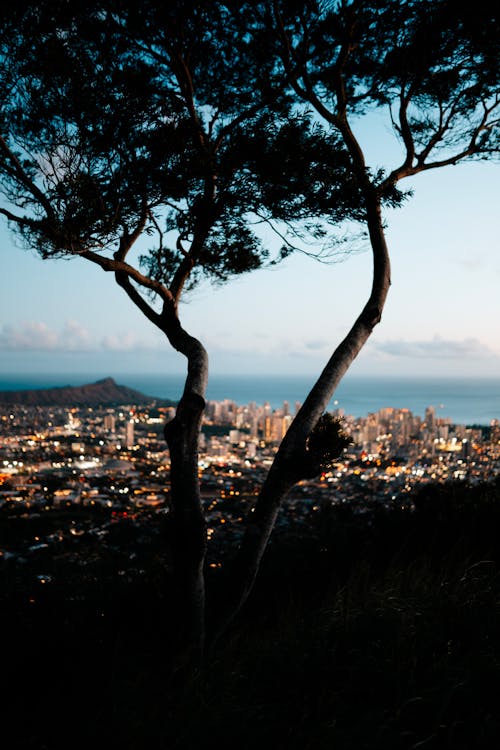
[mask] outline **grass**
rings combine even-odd
[[[191,681],[176,684],[168,675],[168,623],[172,616],[157,572],[134,584],[93,589],[80,599],[48,598],[34,611],[20,605],[5,614],[3,644],[7,697],[3,704],[12,738],[7,748],[114,747],[126,750],[159,749],[185,750],[200,746],[223,748],[257,748],[261,745],[300,750],[431,750],[492,750],[500,741],[500,561],[499,550],[500,508],[498,487],[431,487],[415,499],[416,511],[375,512],[368,523],[346,510],[324,510],[318,526],[308,539],[279,538],[267,555],[258,586],[244,614]],[[223,587],[223,573],[209,583],[215,589]]]

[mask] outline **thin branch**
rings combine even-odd
[[[405,96],[403,87],[401,88],[399,114],[400,130],[406,151],[406,156],[402,166],[402,168],[409,167],[413,165],[415,154],[415,145],[412,132],[408,120],[408,107],[411,100],[412,92],[412,86],[410,85],[407,93]]]
[[[12,152],[4,138],[0,134],[0,150],[13,165],[13,169],[8,171],[15,177],[26,187],[45,210],[48,217],[54,219],[54,213],[51,204],[43,193],[30,178],[26,173],[16,155]]]
[[[350,154],[357,177],[363,189],[370,189],[371,185],[366,170],[366,164],[363,152],[351,128],[346,116],[347,102],[347,96],[342,72],[350,54],[354,48],[352,41],[352,36],[354,29],[354,21],[352,21],[348,30],[349,34],[343,43],[339,52],[335,66],[336,78],[336,94],[338,114],[328,109],[318,96],[304,66],[300,67],[300,74],[305,88],[300,86],[297,80],[298,73],[291,68],[290,61],[282,58],[284,64],[291,76],[290,82],[297,94],[305,98],[325,121],[339,130]],[[280,14],[274,5],[276,17],[280,28],[280,34],[285,45],[288,57],[293,54]]]
[[[31,219],[27,217],[21,217],[16,215],[12,213],[8,210],[4,208],[0,208],[0,214],[3,214],[8,220],[23,226],[26,226],[31,228],[35,228],[39,223],[35,220]]]
[[[406,177],[410,177],[421,172],[426,172],[430,169],[437,169],[457,164],[470,156],[481,153],[477,146],[477,141],[481,132],[488,129],[487,127],[478,127],[471,136],[468,146],[458,153],[454,154],[448,158],[426,163],[421,163],[407,170],[402,170],[397,176],[397,181]],[[379,187],[383,190],[387,186],[394,184],[391,180],[394,175],[390,175]],[[500,149],[493,149],[491,153],[499,153]]]
[[[209,153],[210,143],[203,128],[195,106],[194,95],[194,87],[191,74],[187,64],[180,53],[175,56],[179,66],[177,67],[176,78],[184,97],[184,103],[186,104],[188,112],[197,130],[199,141],[203,151]],[[183,77],[179,74],[183,72]]]
[[[104,270],[108,272],[123,273],[135,281],[140,285],[153,291],[158,294],[163,301],[171,303],[173,299],[171,292],[161,283],[142,274],[134,267],[123,261],[102,256],[90,250],[86,250],[77,254],[100,266]]]
[[[203,204],[203,208],[199,209],[193,230],[193,237],[189,253],[185,253],[184,257],[177,269],[170,285],[170,291],[177,305],[185,284],[196,262],[199,258],[209,233],[215,222],[218,208],[216,198],[217,175],[213,173],[206,176],[204,181]]]
[[[268,103],[268,97],[264,97],[263,101],[257,103],[243,112],[226,125],[221,128],[218,134],[217,140],[215,141],[214,148],[214,153],[217,152],[225,136],[241,123],[253,116],[266,107]]]
[[[454,114],[454,109],[450,107],[450,111],[445,120],[445,111],[441,101],[439,104],[439,122],[435,132],[431,137],[428,143],[420,153],[416,155],[417,161],[419,163],[424,163],[430,153],[443,138],[443,137],[450,125],[452,117]]]
[[[132,232],[129,237],[130,241],[130,246],[132,246],[142,234],[146,224],[147,219],[150,213],[146,200],[142,200],[141,215],[137,224],[135,228]]]
[[[179,234],[176,240],[176,247],[179,252],[186,258],[190,257],[188,251],[186,251],[182,244],[182,239],[186,236],[183,234]]]
[[[148,217],[150,213],[147,202],[143,199],[141,211],[141,215],[134,230],[130,234],[125,226],[124,234],[120,239],[120,246],[118,251],[113,254],[116,261],[124,261],[129,251],[136,241],[141,235],[144,229]]]
[[[115,272],[115,279],[118,285],[124,289],[130,299],[149,320],[164,332],[164,328],[161,315],[154,310],[139,293],[137,289],[133,286],[127,273],[119,272]]]
[[[159,236],[159,251],[163,251],[164,247],[163,242],[163,233],[152,211],[149,212],[149,217],[155,228]]]
[[[442,122],[442,110],[440,107],[440,124],[430,139],[424,151],[419,154],[416,154],[413,137],[408,121],[407,124],[407,133],[406,138],[411,139],[412,149],[412,154],[411,159],[408,158],[409,154],[407,145],[406,147],[406,157],[401,165],[392,170],[380,187],[382,190],[384,186],[393,185],[405,177],[416,173],[421,170],[417,167],[422,163],[422,153],[428,154],[437,144],[442,139],[445,132],[445,128]],[[406,140],[400,127],[399,129],[406,146]],[[413,166],[416,158],[417,166]]]
[[[258,222],[254,222],[254,225],[261,224],[266,224],[293,252],[299,252],[304,255],[325,264],[332,263],[331,257],[332,251],[328,249],[327,244],[323,243],[320,249],[319,246],[317,252],[309,251],[304,248],[294,244],[290,240],[286,235],[277,228],[269,217],[264,216],[258,212],[255,214],[262,220]],[[307,244],[307,242],[300,233],[290,226],[289,229],[297,239],[301,240]],[[309,241],[310,246],[318,245],[317,239],[315,242]]]
[[[177,305],[178,302],[185,284],[195,264],[194,258],[188,255],[182,259],[174,275],[169,292]]]
[[[481,153],[478,147],[478,140],[481,133],[494,127],[498,124],[499,120],[493,120],[488,122],[488,118],[498,105],[499,101],[497,100],[488,108],[483,101],[483,116],[471,134],[467,146],[461,151],[443,159],[425,163],[425,160],[439,140],[441,140],[446,132],[450,127],[452,114],[450,113],[442,125],[441,132],[438,139],[436,132],[432,137],[427,145],[420,153],[416,155],[417,164],[406,168],[403,166],[395,170],[380,184],[379,189],[381,191],[395,184],[402,179],[426,171],[450,165],[455,165],[459,162],[475,154]],[[498,153],[500,149],[493,149],[492,152]]]
[[[219,118],[220,109],[218,107],[215,111],[214,115],[210,120],[208,127],[208,135],[210,139],[211,139],[215,125],[217,121]]]
[[[442,108],[440,106],[440,126],[429,142],[417,156],[417,162],[424,164],[432,150],[443,137],[452,127],[452,121],[457,114],[461,100],[465,96],[475,87],[469,86],[462,91],[452,103],[448,109],[448,113],[445,119]],[[479,123],[472,134],[470,142],[476,142],[480,132],[490,127],[488,120],[489,115],[495,110],[499,103],[498,96],[489,108],[484,101],[481,102],[483,107],[483,115]]]
[[[284,46],[286,54],[280,56],[286,71],[290,83],[298,95],[307,99],[307,92],[300,85],[298,81],[298,76],[294,65],[295,61],[292,47],[284,25],[283,19],[276,2],[273,2],[273,12],[276,23],[277,23],[279,35]]]
[[[170,201],[166,200],[165,201],[162,197],[161,201],[159,200],[155,203],[151,204],[151,208],[156,205],[157,206],[164,206],[169,208],[175,211],[183,216],[186,216],[186,211],[176,204]]]

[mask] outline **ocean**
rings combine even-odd
[[[417,415],[423,416],[427,406],[434,406],[438,417],[446,417],[459,424],[489,424],[492,419],[500,419],[500,378],[422,378],[349,376],[340,385],[329,407],[343,409],[344,413],[359,417],[384,407],[407,408]],[[241,405],[253,402],[260,404],[268,401],[273,408],[280,407],[285,400],[289,402],[292,412],[296,402],[302,402],[314,381],[314,377],[289,375],[277,376],[211,375],[206,398],[210,400],[230,399]],[[152,396],[178,400],[182,392],[183,375],[129,374],[111,373],[118,384],[125,385]],[[0,390],[17,390],[89,383],[110,375],[106,373],[93,376],[78,374],[0,376]]]

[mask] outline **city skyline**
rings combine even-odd
[[[429,171],[402,186],[415,192],[400,209],[386,211],[388,243],[392,259],[392,284],[383,318],[353,366],[352,373],[384,375],[500,376],[500,346],[496,329],[500,313],[498,286],[500,272],[497,169],[495,164],[475,162]],[[110,276],[81,259],[43,261],[20,245],[3,222],[0,229],[4,271],[0,285],[0,374],[46,373],[123,374],[141,371],[179,373],[185,370],[185,362],[129,301]],[[187,330],[201,339],[208,349],[212,373],[241,374],[319,373],[336,345],[340,342],[366,301],[371,281],[370,250],[354,237],[341,261],[326,265],[298,253],[272,269],[260,270],[216,288],[204,282],[181,306],[181,319]],[[398,152],[382,118],[371,116],[359,125],[359,136],[372,168],[397,163]]]

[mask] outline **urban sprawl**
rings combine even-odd
[[[140,531],[156,526],[150,522],[169,516],[169,455],[162,435],[165,422],[174,417],[175,408],[154,405],[86,408],[3,406],[0,412],[0,514],[9,518],[54,519],[53,523],[39,525],[44,531],[0,548],[0,559],[14,562],[49,553],[89,564],[88,554],[82,555],[82,544],[91,540],[102,548],[112,545],[114,527],[124,522]],[[302,481],[292,490],[279,518],[278,528],[305,527],[324,506],[347,504],[361,514],[374,507],[398,505],[411,511],[411,494],[418,484],[457,481],[476,483],[493,480],[500,474],[500,428],[498,419],[485,426],[454,425],[450,419],[437,416],[431,405],[421,417],[406,409],[384,408],[361,419],[335,411],[353,442],[330,469],[311,481]],[[208,528],[210,566],[220,566],[223,546],[243,533],[245,515],[252,507],[277,448],[300,404],[274,409],[268,404],[240,406],[230,400],[207,403],[200,445],[199,475]],[[39,575],[41,583],[50,582],[50,575]],[[129,557],[132,562],[137,552],[131,551]]]

